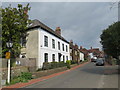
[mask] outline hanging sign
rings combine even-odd
[[[10,59],[10,52],[6,52],[6,59]]]

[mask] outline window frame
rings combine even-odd
[[[55,54],[52,54],[52,62],[55,62]]]
[[[44,62],[48,62],[48,53],[44,53]],[[47,56],[47,57],[46,58],[46,56]]]
[[[68,52],[68,46],[66,44],[66,52]]]
[[[66,60],[68,60],[68,56],[66,56]]]
[[[65,55],[63,55],[63,62],[65,62]]]
[[[60,42],[58,40],[58,50],[60,50]]]
[[[44,35],[44,46],[47,47],[48,47],[48,36]]]
[[[52,39],[52,48],[55,49],[55,41],[56,40]]]
[[[64,46],[64,44],[62,44],[62,48],[64,52],[65,51]]]

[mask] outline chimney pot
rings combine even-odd
[[[80,46],[80,49],[82,49],[82,46]]]
[[[73,45],[73,40],[70,40],[70,44]]]
[[[92,47],[91,48],[92,50]]]
[[[60,35],[61,35],[61,28],[60,27],[56,27],[55,32]]]

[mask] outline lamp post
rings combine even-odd
[[[11,51],[10,50],[13,45],[12,41],[10,39],[10,41],[6,43],[7,47],[9,48],[9,52],[6,53],[8,60],[8,75],[7,82],[10,83],[10,53]],[[7,55],[7,53],[8,53],[8,54]]]

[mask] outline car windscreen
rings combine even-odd
[[[103,60],[99,59],[98,58],[97,62],[103,62]]]

